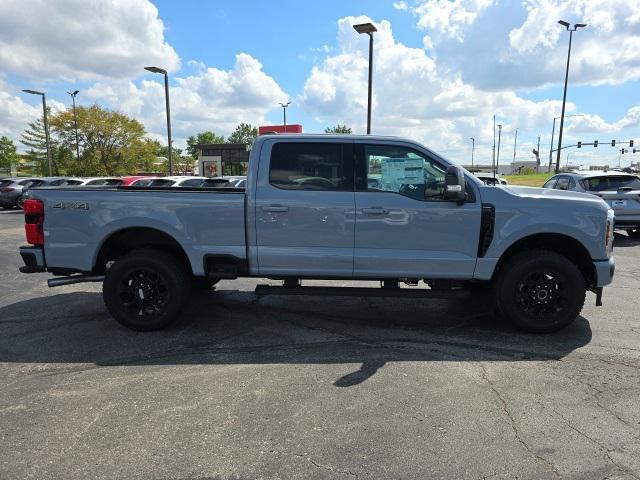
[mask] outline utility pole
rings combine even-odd
[[[537,150],[538,154],[536,156],[537,163],[536,168],[536,173],[539,173],[540,161],[540,141],[541,137],[542,136],[538,135]]]
[[[154,66],[149,67],[145,67],[144,69],[150,72],[158,74],[162,74],[164,78],[165,102],[166,106],[167,127],[168,143],[168,165],[169,175],[173,175],[172,147],[171,125],[170,116],[169,84],[168,83],[168,72],[164,69]]]
[[[516,155],[517,139],[518,129],[515,130],[514,142],[513,161],[514,166],[515,168]]]
[[[497,149],[495,166],[494,171],[494,179],[496,176],[499,164],[499,158],[500,148],[501,136],[502,124],[498,124],[498,142]]]
[[[492,168],[494,176],[494,181],[495,179],[495,173],[496,167],[495,163],[496,157],[496,117],[494,113],[493,118],[493,138],[492,159]]]
[[[474,137],[470,137],[470,138],[472,142],[471,162],[471,167],[475,166],[474,165],[474,157],[475,143],[475,139]]]
[[[367,34],[369,37],[369,55],[368,78],[368,96],[367,119],[367,134],[371,134],[371,122],[372,100],[372,80],[373,58],[373,54],[374,42],[373,33],[378,31],[372,23],[366,23],[364,24],[353,25],[353,28],[360,34]]]
[[[23,92],[35,95],[40,95],[42,99],[43,111],[43,116],[45,135],[45,141],[47,154],[48,168],[49,176],[53,176],[52,169],[52,156],[50,142],[48,123],[48,119],[46,101],[46,93],[28,89],[24,89]]]

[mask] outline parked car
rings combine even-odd
[[[93,178],[86,178],[82,179],[82,183],[79,184],[79,186],[90,186],[94,187],[98,186],[103,187],[115,186],[119,186],[123,184],[123,178],[117,177],[95,177]]]
[[[175,187],[199,187],[208,177],[192,176],[170,176],[165,178],[169,180],[173,180],[175,182],[170,186]]]
[[[504,178],[498,175],[495,176],[491,173],[478,172],[473,174],[487,185],[508,185],[508,181]]]
[[[142,184],[146,180],[156,178],[152,176],[123,176],[125,177],[121,177],[122,182],[121,184],[122,186],[126,186],[136,184],[139,182]]]
[[[130,185],[131,186],[169,187],[167,186],[176,187],[199,187],[208,177],[184,176],[168,176],[166,177],[149,177],[133,181]]]
[[[597,171],[588,171],[586,172],[562,173],[550,178],[542,187],[547,188],[590,193],[598,196],[606,201],[615,212],[615,227],[626,230],[630,236],[640,238],[640,177],[620,171],[611,171],[607,172]]]
[[[29,178],[11,177],[0,181],[0,207],[4,209],[22,208],[24,200],[23,192],[26,187],[35,182],[41,182],[43,179],[35,178]]]
[[[165,327],[182,313],[192,288],[211,286],[221,278],[260,277],[284,279],[283,286],[257,286],[257,295],[394,296],[405,298],[463,298],[465,285],[486,285],[497,313],[529,332],[552,332],[571,324],[582,309],[587,288],[596,293],[596,305],[601,305],[602,288],[612,282],[615,264],[612,254],[613,210],[601,199],[589,194],[530,187],[495,188],[486,185],[470,173],[416,142],[398,138],[368,135],[260,135],[251,148],[247,189],[183,190],[165,187],[155,191],[130,189],[35,189],[25,204],[27,245],[20,248],[24,273],[51,271],[50,286],[102,281],[104,302],[112,317],[133,330],[153,330]],[[383,282],[385,288],[301,286],[306,279],[344,279]],[[368,175],[382,175],[377,188],[368,187]],[[401,288],[402,281],[417,286],[422,281],[422,288]]]

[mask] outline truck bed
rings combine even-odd
[[[228,255],[241,260],[246,259],[245,227],[245,197],[243,189],[213,188],[134,187],[93,188],[82,187],[32,189],[30,197],[42,200],[45,204],[45,219],[44,223],[45,245],[44,253],[48,269],[62,268],[88,272],[92,270],[102,245],[114,234],[130,228],[158,230],[174,238],[183,248],[190,261],[194,275],[204,275],[204,258],[207,254]]]

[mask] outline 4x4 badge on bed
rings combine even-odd
[[[53,208],[64,209],[73,209],[88,210],[89,208],[88,203],[84,202],[58,202],[53,205]]]

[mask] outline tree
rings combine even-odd
[[[211,131],[205,131],[199,133],[195,136],[188,137],[187,142],[187,146],[186,151],[189,155],[195,159],[199,158],[198,157],[198,153],[196,145],[201,144],[222,144],[226,142],[223,136],[220,136]]]
[[[251,144],[255,139],[258,135],[258,129],[250,124],[240,123],[228,138],[226,143],[238,143]]]
[[[141,123],[119,112],[110,110],[94,105],[90,107],[79,106],[76,108],[79,143],[81,147],[81,162],[74,161],[66,170],[66,174],[85,175],[121,175],[153,170],[158,142],[145,138],[145,129]],[[65,110],[51,116],[50,124],[53,132],[57,137],[61,146],[71,151],[75,149],[75,134],[72,110]]]
[[[0,169],[4,169],[11,170],[12,165],[17,164],[20,158],[18,154],[17,155],[17,150],[13,140],[3,135],[0,139]]]
[[[352,134],[352,130],[351,128],[344,125],[338,124],[333,127],[328,127],[325,129],[325,133],[344,134]]]
[[[24,156],[28,164],[34,166],[39,175],[48,175],[48,164],[46,144],[46,138],[43,119],[42,117],[28,124],[21,136],[20,142],[28,148],[27,152]],[[52,165],[53,173],[57,174],[58,171],[55,156],[55,142],[50,138],[50,145],[52,152]],[[51,115],[50,109],[48,109],[48,115]]]

